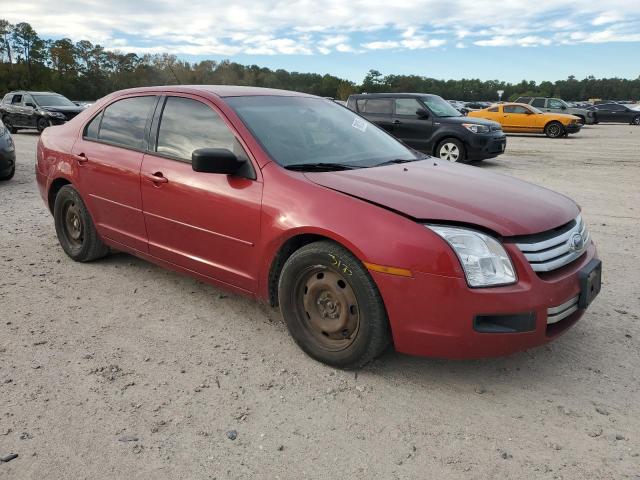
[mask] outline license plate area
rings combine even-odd
[[[580,292],[578,306],[581,310],[587,308],[599,293],[601,289],[602,264],[600,260],[593,259],[579,272],[580,286]]]

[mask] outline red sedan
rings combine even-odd
[[[379,355],[391,342],[399,352],[451,358],[465,358],[503,355],[543,344],[573,326],[599,291],[601,266],[577,205],[563,195],[505,176],[426,157],[408,148],[370,122],[330,100],[293,92],[233,86],[180,86],[129,89],[108,95],[64,125],[45,129],[38,144],[36,174],[42,197],[53,214],[60,245],[73,260],[84,262],[101,258],[114,248],[223,287],[279,305],[290,333],[303,350],[316,359],[338,367],[359,367]]]

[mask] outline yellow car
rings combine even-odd
[[[572,115],[548,112],[543,112],[532,106],[520,103],[501,103],[481,110],[469,112],[468,117],[477,117],[495,121],[501,124],[503,131],[514,133],[543,133],[552,138],[556,138],[565,136],[571,133],[576,133],[580,130],[582,126],[578,117]]]

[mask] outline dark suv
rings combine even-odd
[[[84,109],[72,102],[62,95],[51,92],[15,91],[5,95],[0,105],[0,117],[11,133],[16,133],[17,129],[34,128],[40,131],[51,125],[60,125],[74,117]]]
[[[504,152],[506,145],[506,138],[500,125],[496,122],[478,118],[471,119],[464,116],[449,103],[437,95],[413,93],[392,94],[366,94],[350,95],[346,106],[384,129],[413,149],[453,162],[477,161],[494,157]]]

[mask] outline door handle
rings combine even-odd
[[[83,153],[79,153],[81,154],[77,154],[73,155],[77,162],[82,164],[83,163],[87,162],[88,160],[87,156]]]
[[[147,179],[156,184],[165,183],[169,182],[167,178],[163,176],[162,172],[157,172],[153,173],[145,173],[144,175]]]

